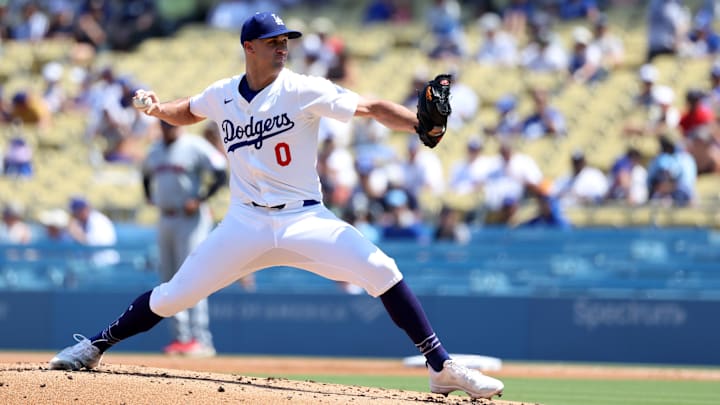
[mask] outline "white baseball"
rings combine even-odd
[[[145,109],[149,108],[152,103],[152,101],[150,97],[142,95],[143,96],[138,96],[134,98],[132,102],[134,107],[141,110],[145,110]]]

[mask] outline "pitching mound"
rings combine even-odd
[[[225,403],[268,404],[290,403],[295,404],[383,404],[422,403],[520,405],[520,403],[496,400],[475,400],[465,397],[451,396],[447,398],[441,395],[426,393],[321,383],[310,381],[295,381],[277,378],[259,378],[228,374],[188,371],[138,366],[105,364],[97,371],[71,372],[48,370],[46,364],[36,363],[0,364],[0,404],[180,404],[213,405]]]

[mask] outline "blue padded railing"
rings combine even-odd
[[[395,260],[408,281],[418,294],[447,295],[556,296],[577,295],[668,296],[689,298],[720,295],[720,233],[708,229],[694,228],[588,228],[568,231],[485,228],[474,231],[471,242],[465,245],[442,242],[384,241],[378,245]],[[118,232],[120,242],[112,248],[119,253],[120,261],[110,266],[95,266],[92,259],[93,255],[106,248],[92,248],[74,245],[57,245],[41,242],[26,246],[0,245],[0,289],[24,290],[83,289],[140,290],[157,285],[155,234],[152,229],[127,225]],[[316,293],[341,293],[337,284],[308,272],[286,267],[276,267],[256,273],[257,292]]]

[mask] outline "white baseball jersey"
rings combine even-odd
[[[323,78],[302,75],[284,69],[274,81],[254,97],[251,102],[247,102],[239,92],[241,75],[218,81],[190,100],[191,113],[218,122],[231,167],[230,190],[233,201],[273,206],[295,201],[314,200],[321,201],[320,181],[316,170],[319,126],[321,115],[346,122],[353,118],[359,99],[358,95]]]
[[[171,280],[155,288],[150,300],[150,308],[159,315],[168,316],[190,307],[203,298],[238,279],[261,269],[274,266],[289,266],[307,270],[329,279],[346,281],[364,288],[372,296],[378,297],[402,279],[396,263],[352,226],[338,218],[322,204],[303,205],[304,200],[323,201],[316,167],[320,118],[324,116],[348,122],[354,116],[360,96],[321,78],[301,75],[284,69],[274,82],[261,91],[248,103],[238,91],[242,75],[218,81],[190,100],[190,108],[193,114],[211,119],[219,124],[231,170],[231,202],[225,217],[204,241],[191,253]]]

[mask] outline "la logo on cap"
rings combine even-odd
[[[283,21],[280,17],[273,13],[271,15],[274,20],[276,24],[281,25],[285,25]]]

